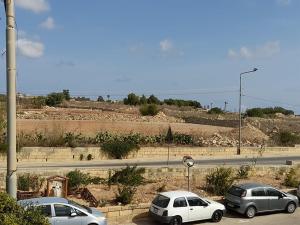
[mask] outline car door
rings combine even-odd
[[[267,191],[267,195],[269,203],[269,210],[284,210],[286,206],[286,200],[281,192],[277,190],[272,188],[268,188]]]
[[[54,225],[83,225],[82,222],[82,217],[77,215],[74,209],[74,208],[64,204],[54,204],[54,215],[55,213],[54,220]],[[70,215],[73,214],[72,216]]]
[[[53,218],[54,213],[52,212],[52,208],[51,204],[47,204],[43,205],[39,205],[38,208],[43,215],[48,218],[49,221],[51,225],[54,225],[54,219],[53,221],[54,216]]]
[[[207,203],[201,199],[197,197],[187,197],[188,202],[189,206],[189,221],[195,221],[209,219],[212,217],[212,213]]]
[[[261,212],[269,210],[269,197],[267,196],[264,188],[256,188],[252,190],[251,191],[251,198],[253,202],[254,202],[258,212]]]
[[[181,216],[182,220],[182,222],[188,222],[189,215],[189,211],[187,203],[185,197],[181,197],[174,199],[173,206],[172,210],[170,212],[170,216],[174,216],[178,215]]]

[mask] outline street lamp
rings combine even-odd
[[[241,109],[242,92],[242,76],[245,74],[256,72],[259,69],[255,68],[252,70],[240,73],[240,81],[239,98],[239,139],[237,151],[237,155],[240,155],[241,153],[241,128],[242,124]]]

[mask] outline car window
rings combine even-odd
[[[174,201],[173,207],[176,207],[174,208],[179,207],[187,207],[187,203],[185,198],[183,197],[179,197],[181,198],[176,198]]]
[[[241,188],[236,186],[232,186],[228,191],[228,193],[235,196],[240,197],[244,194],[246,190],[245,190]]]
[[[189,206],[204,206],[208,204],[206,203],[201,199],[196,197],[195,197],[189,197],[187,198]]]
[[[266,196],[265,190],[263,188],[259,188],[257,189],[253,189],[252,192],[252,196]]]
[[[55,213],[56,217],[68,217],[70,216],[73,209],[71,207],[64,205],[60,204],[56,204],[54,205]]]
[[[274,189],[267,189],[267,195],[270,196],[276,196],[276,197],[281,195],[281,192],[278,191]]]
[[[38,208],[44,216],[48,217],[52,217],[51,209],[51,205],[40,205],[42,206],[38,206]]]
[[[170,201],[170,198],[167,197],[162,195],[157,195],[153,201],[152,202],[153,204],[162,208],[166,208],[168,205]]]
[[[76,216],[88,216],[83,212],[79,210],[75,209],[74,209],[76,214],[78,215]]]

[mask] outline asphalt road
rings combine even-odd
[[[123,167],[127,165],[135,165],[145,167],[161,167],[166,166],[166,160],[161,160],[157,161],[148,159],[146,160],[136,160],[138,161],[130,160],[116,160],[94,161],[68,162],[56,162],[34,163],[18,163],[18,169],[22,170],[33,169],[45,169],[70,168],[118,168]],[[198,166],[229,165],[238,165],[251,164],[255,162],[253,158],[238,157],[240,158],[221,158],[213,159],[195,160],[195,165]],[[264,157],[256,158],[256,165],[285,165],[287,160],[300,161],[300,156],[274,156],[270,157]],[[173,160],[169,162],[169,166],[181,166],[183,161],[179,160]],[[6,164],[2,164],[0,167],[2,170],[6,168]]]
[[[215,224],[221,225],[234,225],[243,224],[248,225],[246,224],[253,225],[300,225],[300,208],[299,210],[298,208],[294,214],[278,213],[268,214],[258,215],[252,219],[247,219],[240,215],[232,213],[227,213],[220,222]],[[148,220],[150,219],[145,219],[137,221],[136,221],[132,223],[122,224],[125,225],[158,225],[158,223],[150,221]],[[213,223],[209,221],[205,221],[203,222],[189,223],[186,225],[207,225],[209,224],[211,225],[215,223]]]

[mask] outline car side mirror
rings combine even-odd
[[[203,207],[207,207],[208,205],[208,203],[203,203]]]
[[[76,217],[77,215],[77,213],[75,212],[71,212],[70,217]]]
[[[278,196],[278,199],[280,199],[284,197],[284,196],[281,192]]]

